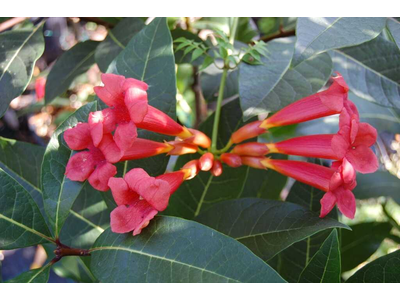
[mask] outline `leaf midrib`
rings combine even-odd
[[[203,272],[207,272],[214,275],[234,281],[239,283],[240,281],[214,272],[209,270],[205,269],[192,265],[187,264],[182,262],[170,259],[156,255],[142,252],[134,250],[129,248],[110,246],[104,246],[100,247],[96,247],[91,249],[90,252],[106,250],[115,251],[124,251],[136,254],[143,255],[148,257],[167,261],[172,263],[176,263],[187,267],[192,268],[199,270]]]

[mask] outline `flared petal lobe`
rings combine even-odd
[[[83,150],[88,148],[92,145],[92,141],[90,133],[90,129],[89,124],[85,123],[78,123],[75,127],[68,129],[64,132],[64,139],[70,149],[75,150]]]
[[[92,187],[100,191],[108,191],[109,189],[108,183],[109,179],[117,174],[117,168],[113,165],[107,162],[103,162],[99,164],[98,164],[95,169],[89,177],[88,180]]]

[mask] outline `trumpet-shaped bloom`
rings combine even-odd
[[[345,159],[340,162],[335,162],[331,168],[326,167],[319,165],[306,162],[285,160],[278,160],[260,157],[255,159],[266,168],[272,169],[282,174],[295,179],[299,181],[315,187],[326,192],[321,201],[321,212],[320,217],[326,216],[336,204],[341,212],[348,218],[354,218],[355,210],[356,206],[355,201],[355,197],[351,191],[356,186],[355,175],[355,171],[352,165]]]
[[[102,74],[103,87],[95,87],[94,89],[99,98],[110,107],[101,111],[94,112],[89,115],[89,122],[93,139],[95,146],[99,144],[104,134],[113,132],[115,130],[114,137],[115,141],[120,149],[124,151],[130,148],[134,142],[137,136],[137,128],[140,128],[163,134],[177,136],[184,138],[190,137],[192,134],[184,127],[180,125],[166,114],[148,104],[147,91],[148,85],[141,81],[134,79],[112,74]]]
[[[376,129],[367,123],[359,122],[358,113],[354,113],[354,108],[349,107],[344,109],[340,117],[340,131],[332,139],[332,148],[339,160],[340,159],[346,158],[354,167],[358,172],[365,173],[371,173],[376,171],[379,166],[377,158],[373,151],[369,148],[376,142],[377,137],[377,133]]]
[[[289,125],[307,121],[340,113],[342,110],[347,99],[348,86],[346,84],[342,76],[338,73],[338,77],[333,77],[333,83],[327,90],[314,94],[299,100],[285,107],[262,122],[261,127],[267,129],[272,127]]]
[[[171,151],[174,149],[174,146],[167,143],[162,143],[150,140],[145,139],[137,138],[133,144],[129,149],[125,150],[123,155],[120,160],[122,161],[140,159],[149,157],[157,155]]]
[[[88,179],[90,184],[96,189],[102,191],[106,191],[109,189],[108,184],[108,180],[117,173],[117,169],[112,163],[119,161],[122,155],[119,149],[114,142],[111,134],[106,135],[100,144],[96,148],[93,144],[90,133],[89,124],[85,123],[78,123],[76,127],[69,129],[64,132],[64,139],[69,147],[73,150],[82,150],[86,149],[89,151],[82,151],[72,156],[68,162],[66,168],[66,177],[74,181],[84,181]]]
[[[186,172],[182,171],[173,172],[156,177],[150,177],[143,169],[137,168],[128,172],[124,178],[110,178],[108,184],[111,189],[113,197],[118,206],[111,213],[111,228],[113,232],[122,233],[133,231],[133,235],[140,234],[141,230],[148,225],[151,219],[160,211],[165,210],[168,204],[170,196],[180,185],[185,180]]]

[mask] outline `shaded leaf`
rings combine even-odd
[[[251,197],[267,199],[278,200],[280,199],[280,195],[283,189],[287,182],[287,177],[279,173],[272,170],[262,170],[258,169],[250,168],[248,174],[247,179],[240,197],[243,198]],[[283,155],[278,158],[282,159]]]
[[[72,205],[82,189],[83,183],[69,180],[65,175],[65,169],[69,159],[74,154],[65,143],[63,137],[63,133],[66,129],[74,127],[79,122],[86,122],[90,111],[96,110],[96,103],[92,102],[82,107],[64,121],[57,129],[54,133],[47,147],[43,160],[41,178],[44,206],[47,215],[55,236],[58,237],[62,227],[70,212]]]
[[[14,278],[10,280],[6,282],[8,283],[47,283],[49,279],[50,271],[50,264],[47,265],[41,268],[28,271],[21,274],[15,278]]]
[[[141,30],[145,26],[143,21],[139,18],[128,17],[121,20],[108,34],[104,41],[99,44],[95,51],[95,60],[99,67],[102,72],[106,72],[108,67],[113,60],[126,46],[133,36]]]
[[[84,73],[95,63],[94,58],[94,54],[99,42],[88,40],[90,41],[80,42],[64,53],[58,58],[55,64],[52,68],[47,78],[45,93],[45,101],[47,105],[58,96],[67,90],[77,76]]]
[[[324,230],[309,236],[305,239],[295,243],[280,253],[278,258],[279,262],[278,271],[284,278],[290,282],[298,282],[300,274],[310,261],[310,259],[314,256],[331,232],[331,230]],[[320,202],[324,192],[306,184],[296,181],[293,185],[285,201],[300,205],[313,212],[319,215],[321,207]],[[337,220],[336,208],[327,216],[333,219]],[[309,159],[310,162],[321,164],[320,160],[315,160]]]
[[[218,96],[219,86],[221,79],[222,75],[222,71],[214,65],[211,65],[201,73],[201,79],[200,81],[204,98],[208,102],[215,101]],[[231,97],[238,94],[238,73],[237,69],[232,71],[228,71],[224,93],[224,99]]]
[[[45,149],[44,147],[39,146],[32,144],[0,137],[0,167],[7,173],[21,184],[25,188],[35,201],[41,210],[44,214],[42,196],[40,188],[40,176],[41,166]]]
[[[400,179],[388,172],[379,170],[374,173],[370,174],[358,174],[357,179],[358,184],[357,185],[353,192],[357,199],[363,199],[376,198],[381,196],[385,196],[390,197],[398,203],[400,204]]]
[[[202,45],[206,46],[205,42],[201,39],[195,34],[189,31],[178,28],[171,31],[171,35],[173,40],[174,41],[176,46],[174,56],[175,54],[175,60],[177,64],[190,63],[193,65],[199,65],[203,62],[203,58],[201,57],[191,62],[191,56],[189,55],[184,55],[184,50],[182,49],[177,49],[183,44],[177,44],[178,40],[184,38],[186,41],[187,45],[189,45],[191,40]]]
[[[375,253],[383,241],[389,234],[393,226],[388,222],[383,223],[375,222],[370,222],[368,223],[362,223],[351,226],[352,231],[342,231],[341,240],[342,266],[342,271],[344,272],[352,269],[356,267],[367,260],[371,255]]]
[[[68,217],[62,229],[60,236],[60,240],[67,245],[76,248],[87,248],[91,247],[100,234],[107,228],[109,227],[110,221],[110,211],[108,208],[104,199],[104,193],[93,189],[89,183],[86,183],[76,199]]]
[[[125,234],[116,234],[108,230],[99,237],[91,251],[92,255],[91,268],[97,278],[102,282],[284,282],[280,276],[274,270],[253,254],[244,246],[230,238],[202,225],[192,221],[171,217],[156,217],[147,228],[143,230],[141,234],[135,237],[131,233]]]
[[[385,106],[390,107],[400,108],[400,52],[395,44],[380,36],[371,41],[361,45],[332,51],[331,55],[334,66],[334,70],[340,72],[343,76],[351,91],[358,96],[369,101]]]
[[[396,44],[400,51],[400,22],[397,20],[393,18],[387,18],[387,26],[389,30],[391,35],[393,38]]]
[[[335,228],[324,242],[321,247],[312,258],[306,267],[300,275],[299,282],[312,283],[340,283],[341,279],[341,265],[339,243],[337,231]]]
[[[44,50],[43,26],[39,26],[31,30],[17,30],[7,31],[0,34],[0,100],[0,117],[2,117],[6,111],[11,101],[23,93],[29,83],[33,73],[33,69],[36,61],[42,54]]]
[[[115,59],[109,67],[108,72],[142,80],[149,85],[148,94],[148,98],[149,104],[159,109],[167,114],[172,118],[176,118],[176,89],[175,64],[172,46],[172,40],[170,32],[167,26],[166,18],[155,18],[150,24],[146,26],[138,33],[133,37],[126,47]],[[125,162],[124,167],[125,172],[135,167],[145,168],[150,175],[158,175],[164,172],[169,158],[164,155],[154,157],[135,161]],[[139,137],[159,141],[168,140],[171,138],[148,131],[138,130]]]
[[[221,176],[217,177],[212,176],[210,172],[201,172],[193,179],[184,182],[176,192],[171,196],[169,205],[164,214],[182,217],[187,219],[191,219],[215,203],[225,200],[240,198],[246,179],[249,168],[244,166],[237,168],[233,168],[223,165],[223,172]],[[232,133],[244,125],[238,101],[237,100],[224,105],[221,110],[221,114],[217,144],[218,149],[224,148]],[[210,137],[212,132],[214,119],[214,115],[212,115],[198,128]],[[198,154],[179,156],[175,168],[180,169],[184,164],[191,160],[200,158]]]
[[[269,200],[253,198],[245,198],[236,200],[227,201],[215,205],[197,217],[196,220],[234,238],[245,245],[258,256],[266,261],[270,259],[280,252],[294,243],[325,229],[338,227],[339,228],[348,228],[347,226],[329,218],[320,219],[317,214],[295,204],[273,200]]]
[[[400,283],[400,250],[399,250],[392,253],[379,258],[368,264],[359,270],[352,276],[345,282],[354,283],[358,282],[361,283]]]
[[[337,17],[314,17],[308,18],[302,17],[297,20],[296,34],[297,38],[293,60],[293,66],[297,65],[302,61],[316,54],[329,50],[350,46],[357,45],[370,40],[378,36],[385,26],[386,18],[382,17],[378,18]]]
[[[49,237],[50,233],[38,207],[26,190],[16,181],[6,173],[0,169],[0,242],[0,249],[3,250],[13,249],[26,247],[46,242],[51,241]]]

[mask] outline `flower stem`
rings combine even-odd
[[[217,146],[218,130],[221,110],[222,102],[224,94],[224,90],[228,73],[229,67],[229,61],[227,57],[224,62],[223,72],[221,78],[217,101],[213,127],[212,136],[211,152],[216,154],[217,150]],[[237,27],[238,23],[238,17],[234,17],[232,21],[232,23],[230,31],[230,36],[229,40],[232,45],[233,45]]]

